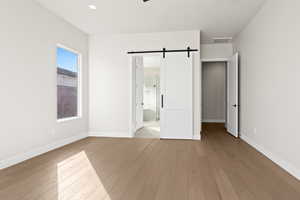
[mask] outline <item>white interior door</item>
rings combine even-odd
[[[239,74],[238,57],[238,53],[236,53],[236,54],[232,56],[228,63],[227,72],[227,124],[227,131],[231,134],[236,137],[238,137],[239,133],[238,134],[239,126],[239,97],[239,80]]]
[[[143,101],[144,91],[143,92],[144,86],[144,74],[143,57],[141,56],[135,56],[134,59],[136,74],[135,72],[136,78],[136,102],[135,100],[136,106],[136,130],[142,128],[143,126],[143,105],[144,105]]]
[[[166,58],[162,59],[161,82],[161,138],[172,139],[193,139],[193,114],[192,110],[193,106],[193,99],[192,101],[193,93],[193,57],[188,58],[187,54],[183,53],[169,53],[171,54],[166,54]]]

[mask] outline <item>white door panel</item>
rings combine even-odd
[[[181,53],[173,53],[171,54],[167,54],[165,58],[162,60],[161,81],[161,94],[163,95],[163,99],[161,111],[161,138],[178,139],[193,139],[193,114],[192,110],[193,100],[192,101],[193,93],[193,57],[188,58],[187,54]]]
[[[238,128],[239,122],[238,123],[239,117],[239,88],[239,74],[238,57],[238,53],[237,53],[229,60],[228,64],[227,75],[227,83],[228,87],[227,96],[227,127],[227,131],[231,134],[236,137],[238,137],[239,133],[238,134],[239,126]]]

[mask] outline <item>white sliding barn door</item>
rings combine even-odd
[[[238,53],[237,53],[229,60],[227,68],[227,89],[228,87],[227,96],[227,131],[231,134],[236,137],[238,137],[239,133],[238,134],[239,126],[239,97],[239,74],[238,57]]]
[[[189,59],[186,53],[169,53],[162,59],[161,80],[161,138],[170,139],[193,139],[193,110],[192,112],[193,104],[193,60],[192,53]]]
[[[136,90],[136,101],[135,99],[136,107],[136,126],[136,130],[142,128],[143,126],[143,102],[144,90],[143,92],[144,86],[144,74],[143,57],[141,56],[135,56],[133,61],[135,70],[136,82],[135,86]]]

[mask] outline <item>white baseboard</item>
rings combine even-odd
[[[297,169],[295,166],[281,158],[270,151],[268,150],[260,144],[259,144],[252,139],[245,135],[241,135],[240,138],[253,147],[263,154],[275,163],[285,170],[290,174],[299,180],[300,180],[300,169]]]
[[[226,121],[225,120],[213,119],[203,119],[202,122],[205,123],[225,123]]]
[[[201,135],[199,134],[195,135],[193,135],[193,140],[201,140]]]
[[[132,138],[132,136],[129,132],[123,131],[125,132],[119,131],[91,131],[90,133],[89,131],[89,136],[92,137],[104,137],[121,138]]]
[[[81,134],[68,138],[63,139],[41,147],[22,153],[19,154],[14,156],[0,161],[0,169],[2,169],[15,165],[24,161],[40,155],[53,150],[61,147],[74,142],[85,138],[88,137],[87,133],[81,133]]]

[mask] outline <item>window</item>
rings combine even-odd
[[[63,120],[78,117],[80,117],[80,86],[79,88],[80,82],[80,55],[74,51],[64,47],[58,45],[57,50],[57,120]]]

